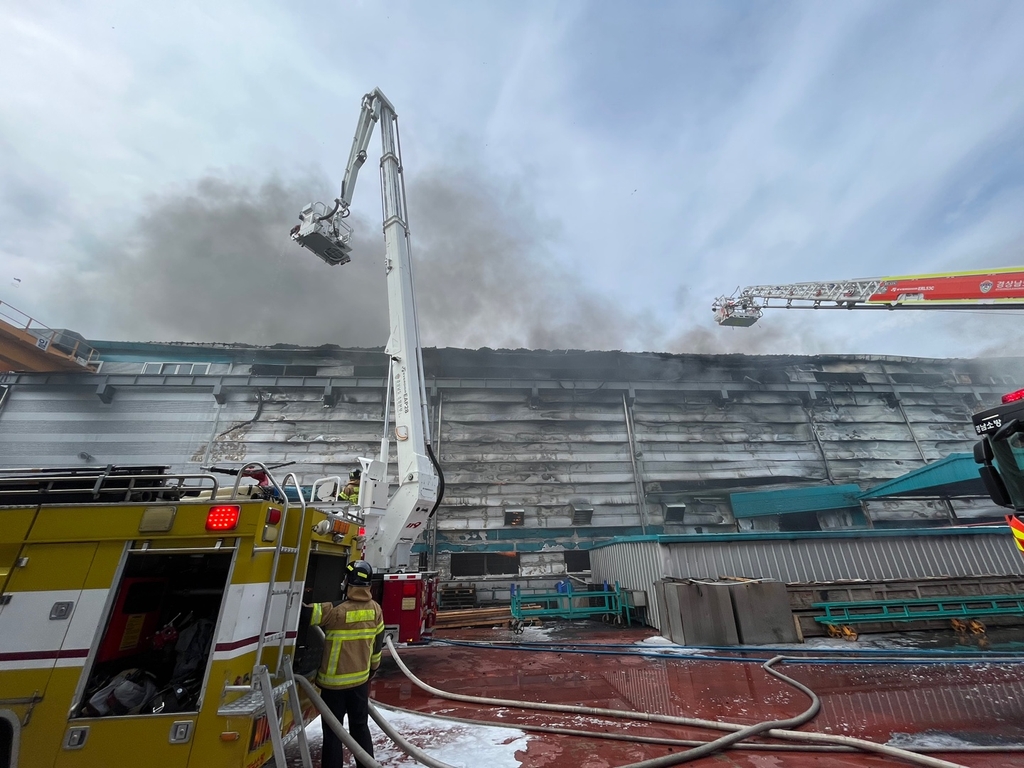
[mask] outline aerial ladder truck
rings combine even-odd
[[[390,334],[386,349],[390,362],[390,384],[385,391],[385,428],[378,456],[362,459],[363,479],[357,505],[340,502],[341,476],[321,477],[310,485],[263,463],[172,474],[163,466],[0,469],[0,768],[100,768],[111,765],[150,765],[158,768],[259,767],[271,760],[285,766],[284,739],[296,733],[302,766],[311,765],[303,727],[319,714],[295,680],[319,666],[319,650],[302,603],[339,599],[345,562],[361,557],[383,573],[378,588],[388,631],[398,643],[429,639],[437,605],[436,574],[411,571],[411,549],[443,495],[443,476],[432,452],[412,275],[397,115],[385,96],[378,89],[365,96],[341,192],[330,210],[322,204],[306,206],[291,236],[332,265],[350,260],[349,204],[374,128],[379,122],[383,148],[381,162]],[[389,409],[393,411],[398,475],[389,477]]]
[[[749,327],[761,319],[764,309],[771,308],[922,310],[993,310],[1024,309],[1024,266],[994,269],[936,274],[856,279],[831,281],[747,286],[732,296],[719,296],[711,306],[717,323],[722,326]]]
[[[712,304],[715,321],[722,326],[749,327],[758,321],[766,308],[854,309],[1007,310],[1024,309],[1024,266],[939,274],[749,286],[730,296],[720,296]],[[1012,511],[1006,518],[1018,549],[1024,554],[1024,477],[1024,393],[1023,389],[1003,395],[1001,404],[978,412],[971,417],[979,439],[974,447],[974,457],[987,493],[995,503]]]
[[[973,414],[973,424],[979,439],[975,444],[973,454],[986,490],[994,502],[1010,511],[1006,518],[1018,550],[1024,555],[1024,521],[1020,516],[1024,511],[1024,388],[1004,395],[999,405]]]

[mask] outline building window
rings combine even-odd
[[[590,558],[590,554],[589,550],[565,550],[564,555],[567,572],[576,573],[591,570]]]
[[[143,369],[143,374],[180,375],[207,375],[209,371],[210,363],[166,363],[154,362],[152,363],[145,363]]]
[[[933,373],[889,373],[894,383],[939,386],[945,385],[950,383],[943,374]]]
[[[485,553],[475,552],[451,553],[451,577],[483,576],[492,575],[519,575],[519,553],[491,552]]]
[[[288,365],[266,364],[253,364],[250,369],[250,375],[267,376],[289,376],[314,377],[318,375],[318,367],[314,365]]]
[[[783,532],[816,531],[822,531],[818,517],[816,512],[799,512],[784,514],[779,516],[779,530]]]
[[[865,374],[858,372],[814,372],[815,381],[821,383],[852,384],[862,384],[866,383]]]
[[[515,509],[505,509],[504,514],[504,526],[523,526],[524,522],[525,510],[520,508]]]

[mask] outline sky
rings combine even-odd
[[[713,353],[847,353],[947,357],[1017,354],[1022,313],[768,311],[753,328],[720,328],[712,321],[711,302],[746,285],[940,272],[1024,265],[1024,4],[1017,2],[603,2],[330,2],[309,6],[255,1],[170,4],[8,0],[0,12],[0,300],[52,327],[71,327],[88,338],[380,346],[387,336],[376,140],[354,196],[355,249],[351,265],[328,267],[287,239],[302,204],[337,196],[363,93],[380,86],[399,113],[422,341],[427,346],[564,348]]]

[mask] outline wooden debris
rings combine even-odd
[[[510,606],[497,606],[488,608],[463,609],[438,612],[435,623],[435,629],[444,629],[482,627],[489,627],[508,624],[512,618]],[[524,606],[524,608],[538,608],[541,606]]]

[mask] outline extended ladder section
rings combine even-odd
[[[745,286],[738,295],[718,297],[711,305],[718,325],[744,327],[752,325],[761,317],[763,309],[771,307],[825,309],[849,309],[1018,310],[1024,307],[1024,270],[1020,266],[985,270],[923,275],[898,276],[798,283]]]

